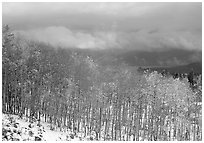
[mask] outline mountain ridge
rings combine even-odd
[[[175,73],[190,73],[192,71],[197,74],[202,74],[202,63],[200,62],[193,62],[195,63],[191,63],[186,65],[177,66],[169,67],[150,67],[146,68],[148,67],[143,68],[145,67],[140,67],[140,71],[143,71],[148,69],[148,70],[152,71],[156,71],[160,73],[164,71],[164,70],[172,74]]]

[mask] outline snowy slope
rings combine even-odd
[[[28,122],[26,118],[20,119],[17,115],[13,115],[3,114],[2,117],[2,141],[34,141],[38,140],[45,141],[78,141],[83,140],[85,141],[92,140],[90,136],[88,137],[82,138],[83,135],[79,133],[75,134],[70,131],[65,131],[63,132],[58,129],[54,130],[56,131],[50,130],[50,126],[49,123],[41,122],[40,127],[39,124],[36,122],[32,123],[32,124]]]

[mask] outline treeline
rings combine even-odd
[[[76,133],[81,133],[85,136],[94,134],[96,140],[165,140],[202,140],[202,113],[202,105],[200,101],[202,95],[201,80],[197,82],[197,89],[193,91],[189,86],[187,77],[181,80],[163,76],[157,72],[140,74],[136,69],[123,64],[119,66],[100,66],[90,57],[82,55],[67,49],[55,48],[46,44],[29,41],[23,41],[10,32],[9,26],[3,27],[2,46],[2,109],[3,113],[17,114],[20,116],[25,116],[29,118],[31,123],[35,117],[38,121],[42,120],[51,124],[51,128],[59,127],[62,129],[68,129]]]

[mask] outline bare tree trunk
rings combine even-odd
[[[3,99],[2,110],[4,114],[6,111],[6,104],[7,100],[6,102],[7,90],[7,70],[5,67],[5,74],[4,72],[5,77],[4,75],[3,88],[2,87],[3,91],[2,95],[3,93],[2,97],[3,95]]]
[[[112,127],[111,132],[112,142],[114,139],[114,114],[112,114]],[[113,112],[114,112],[114,111],[113,110]]]
[[[99,139],[101,139],[101,130],[102,116],[102,108],[100,106],[99,111]]]

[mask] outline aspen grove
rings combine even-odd
[[[101,65],[91,57],[71,49],[55,48],[50,45],[38,42],[28,41],[17,37],[11,33],[9,27],[3,27],[2,44],[2,110],[3,114],[13,114],[21,117],[25,116],[30,123],[36,120],[45,122],[50,124],[50,129],[55,131],[58,127],[62,131],[69,130],[76,134],[80,133],[82,137],[93,136],[93,140],[116,141],[139,141],[143,140],[158,141],[188,141],[186,140],[198,141],[202,140],[202,86],[201,75],[197,80],[193,88],[186,78],[174,78],[170,75],[166,76],[156,72],[138,72],[136,68],[123,64],[116,66]]]

